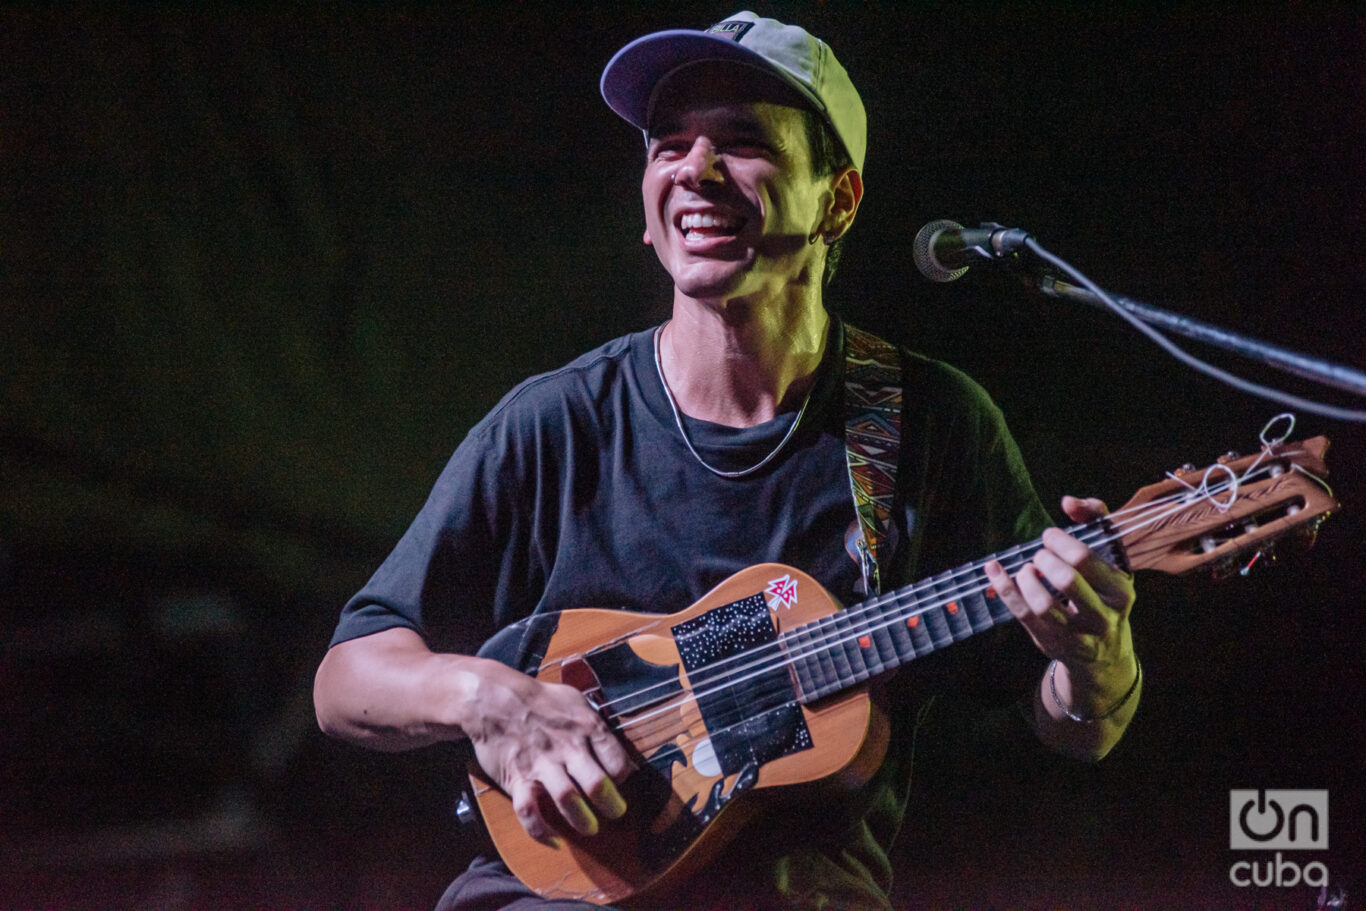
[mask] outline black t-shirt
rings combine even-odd
[[[523,381],[468,434],[447,465],[421,511],[389,557],[342,613],[332,644],[398,626],[417,630],[434,650],[471,653],[496,631],[533,613],[589,606],[672,613],[690,605],[728,576],[755,563],[780,562],[807,570],[845,605],[858,601],[859,568],[848,544],[856,525],[843,439],[843,329],[833,318],[827,354],[800,425],[770,464],[741,478],[719,478],[687,450],[654,363],[653,329],[616,339],[559,370]],[[890,556],[881,568],[884,588],[897,587],[1036,536],[1048,522],[998,410],[978,385],[949,366],[903,351],[904,409]],[[845,815],[829,813],[820,836],[786,830],[747,842],[741,892],[763,906],[816,904],[822,896],[842,907],[879,906],[891,880],[887,852],[905,811],[914,711],[922,695],[947,681],[969,695],[1017,696],[1023,677],[998,663],[997,651],[973,640],[911,664],[891,690],[893,742],[883,766]],[[733,470],[755,464],[778,445],[795,420],[790,412],[753,428],[735,429],[682,417],[696,452],[716,469]]]

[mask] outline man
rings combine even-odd
[[[686,607],[736,570],[769,560],[801,567],[848,605],[875,583],[864,562],[844,448],[845,327],[824,309],[821,283],[862,199],[867,120],[856,90],[828,47],[798,28],[741,13],[705,32],[661,32],[632,42],[609,63],[601,84],[609,106],[646,133],[645,237],[674,281],[673,315],[663,326],[613,341],[562,369],[520,384],[461,444],[409,531],[369,583],[347,606],[315,684],[318,719],[326,732],[388,751],[468,737],[481,768],[508,794],[528,835],[551,846],[631,811],[621,793],[634,768],[632,757],[577,689],[544,682],[472,653],[482,637],[529,615],[591,605],[672,612]],[[895,507],[878,565],[886,590],[1038,535],[1047,522],[998,413],[979,388],[951,368],[902,351],[900,381],[905,390]],[[935,680],[972,676],[999,690],[1007,676],[985,650],[964,648],[958,662],[899,676],[877,693],[893,714],[888,756],[859,793],[829,810],[827,832],[812,833],[762,820],[746,832],[744,852],[720,860],[676,899],[681,907],[888,907],[890,843],[905,812],[914,714]],[[1117,742],[1136,706],[1140,675],[1127,620],[1134,598],[1130,579],[1058,529],[1048,529],[1039,553],[1011,576],[993,561],[986,578],[1050,662],[1032,687],[1032,727],[1040,741],[1067,755],[1098,759]],[[538,906],[540,902],[495,863],[478,863],[448,890],[442,907]],[[1099,501],[1066,498],[1062,508],[1076,522],[1103,514]]]

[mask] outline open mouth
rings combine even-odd
[[[699,240],[735,236],[745,224],[744,218],[724,213],[708,212],[706,213],[685,213],[680,217],[678,225],[684,237],[693,240]]]

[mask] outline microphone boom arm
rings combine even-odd
[[[924,225],[913,240],[913,259],[922,275],[936,282],[954,281],[978,263],[987,263],[1014,273],[1028,287],[1050,297],[1078,301],[1114,313],[1181,363],[1246,393],[1337,420],[1366,423],[1366,410],[1344,408],[1299,396],[1236,376],[1185,351],[1168,338],[1164,329],[1318,383],[1366,397],[1366,373],[1261,341],[1120,296],[1112,295],[1064,260],[1042,247],[1030,233],[988,221],[975,229],[966,229],[954,221],[938,220]],[[1020,254],[1026,250],[1043,268],[1026,267]],[[1065,275],[1078,284],[1061,280],[1058,275]]]
[[[1123,309],[1144,322],[1170,332],[1229,351],[1289,373],[1366,397],[1366,373],[1285,348],[1235,333],[1217,326],[1115,294],[1109,294],[1110,298]],[[1066,282],[1046,271],[1041,278],[1025,280],[1045,296],[1076,301],[1104,310],[1110,309],[1096,294],[1082,287]]]

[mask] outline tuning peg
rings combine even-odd
[[[1220,464],[1227,464],[1240,458],[1240,454],[1235,451],[1230,450],[1223,455],[1217,458],[1217,462]]]
[[[1249,575],[1253,566],[1260,562],[1265,563],[1277,562],[1276,547],[1276,541],[1268,540],[1263,542],[1261,547],[1256,551],[1248,562],[1237,571],[1239,575],[1245,577]]]

